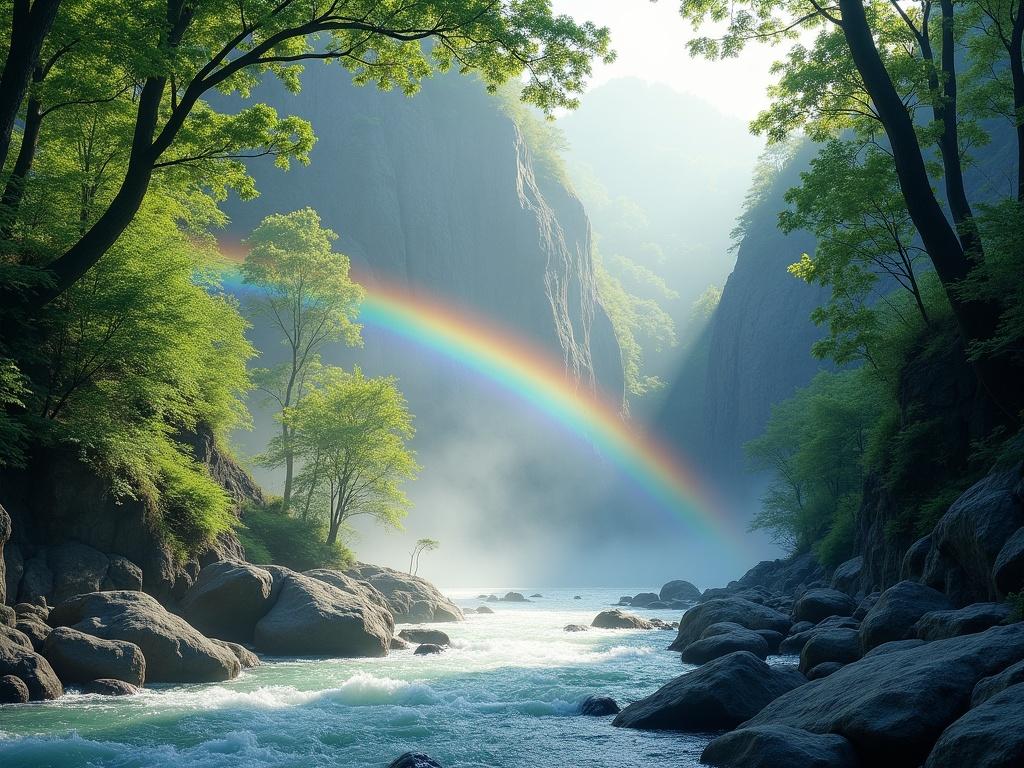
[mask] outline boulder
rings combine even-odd
[[[1005,689],[971,710],[947,727],[932,749],[925,763],[925,768],[1012,768],[1020,765],[1024,759],[1024,684],[1018,684]]]
[[[826,677],[842,668],[845,664],[835,661],[823,662],[813,667],[806,675],[808,679],[812,681]]]
[[[857,608],[854,612],[852,617],[855,621],[862,622],[868,613],[878,601],[882,592],[875,592],[868,595],[860,601]]]
[[[256,648],[267,653],[283,655],[328,655],[346,657],[387,655],[394,627],[393,617],[387,609],[362,593],[347,592],[317,579],[298,574],[291,574],[286,577],[273,608],[255,625],[254,642]]]
[[[925,614],[935,611],[949,610],[953,607],[945,595],[927,586],[909,581],[902,581],[882,593],[879,599],[864,618],[860,628],[862,648],[867,651],[876,646],[889,641],[905,639],[912,635],[914,626]]]
[[[787,637],[780,643],[779,653],[786,656],[797,655],[801,653],[804,646],[808,642],[815,630],[815,627]]]
[[[923,578],[925,583],[946,593],[957,606],[997,599],[992,577],[993,569],[999,554],[1012,535],[1024,525],[1024,482],[1021,478],[1021,465],[995,472],[983,478],[960,496],[940,519],[932,532],[932,546],[927,558]]]
[[[845,664],[858,660],[861,656],[860,636],[857,630],[846,628],[822,628],[811,632],[811,636],[801,649],[799,668],[801,672],[808,675],[812,669],[826,662],[834,662]]]
[[[762,629],[769,629],[786,634],[792,623],[787,616],[771,608],[737,597],[711,599],[692,608],[683,614],[677,636],[669,649],[680,651],[691,643],[699,639],[704,630],[710,625],[721,622],[733,622],[751,630]]]
[[[425,643],[418,645],[414,652],[414,655],[431,655],[443,653],[446,649],[446,647],[441,645],[430,643]]]
[[[850,741],[864,765],[919,766],[941,733],[968,708],[972,690],[980,679],[1000,671],[1024,657],[1024,624],[993,628],[985,632],[929,643],[925,654],[913,647],[863,658],[827,676],[778,697],[751,719],[747,726],[782,725],[822,733],[837,733]]]
[[[588,630],[587,626],[576,624],[569,624],[564,627],[562,631],[569,632],[583,632]]]
[[[21,645],[12,642],[5,637],[0,636],[0,676],[11,675],[20,679],[25,684],[31,701],[58,699],[63,693],[63,686],[51,667],[44,657]]]
[[[530,598],[543,598],[543,595],[539,593],[534,593],[530,595]]]
[[[851,616],[858,605],[850,595],[835,589],[828,588],[809,590],[803,593],[794,604],[793,615],[795,621],[809,621],[816,624],[831,616]]]
[[[652,695],[631,704],[615,717],[612,725],[649,730],[673,730],[695,732],[730,729],[752,717],[773,699],[807,682],[796,670],[773,668],[749,652],[741,651],[716,659],[674,679]]]
[[[250,650],[242,645],[234,642],[216,639],[214,642],[230,651],[239,662],[241,669],[247,669],[261,666],[261,662],[258,656]]]
[[[204,636],[182,618],[166,611],[154,598],[143,592],[120,590],[79,595],[55,607],[50,614],[50,623],[55,627],[66,626],[103,639],[125,641],[139,646],[145,659],[147,682],[166,683],[216,682],[231,679],[238,675],[241,667],[234,655],[222,646]]]
[[[11,627],[4,625],[0,627],[0,640],[5,640],[14,644],[30,650],[34,650],[33,642],[29,637],[15,627]]]
[[[108,555],[109,562],[104,588],[112,590],[142,590],[143,580],[143,573],[140,567],[125,557],[118,555]]]
[[[582,600],[582,596],[578,595],[575,595],[573,599],[576,600]]]
[[[760,659],[765,659],[770,651],[765,639],[755,632],[735,624],[721,623],[710,626],[701,638],[683,649],[681,656],[683,662],[699,665],[737,651],[748,651]]]
[[[131,642],[101,639],[68,627],[56,627],[46,640],[42,653],[63,683],[84,683],[92,680],[107,678],[120,680],[138,686],[144,685],[146,666],[145,659],[140,648]]]
[[[494,611],[489,607],[484,605],[479,607],[476,612],[479,614],[494,614]]]
[[[9,606],[0,604],[0,626],[11,627],[11,628],[15,627],[17,619],[17,612]]]
[[[740,588],[760,587],[772,592],[782,594],[792,594],[825,578],[825,570],[816,560],[812,553],[805,553],[782,560],[763,561],[752,568],[734,584]]]
[[[580,709],[580,714],[587,716],[604,716],[617,714],[622,710],[612,697],[605,696],[589,695],[581,702]]]
[[[0,677],[0,704],[15,704],[26,703],[30,701],[30,692],[24,681],[14,675],[7,674]]]
[[[117,679],[96,679],[84,683],[79,687],[83,693],[110,696],[134,695],[141,692],[141,688],[121,680]]]
[[[837,590],[851,596],[857,595],[861,589],[860,585],[864,562],[863,557],[857,556],[846,561],[837,566],[832,576],[831,585],[832,589]]]
[[[440,764],[424,753],[419,753],[409,752],[402,755],[391,763],[387,768],[443,768]]]
[[[56,604],[76,595],[100,591],[104,586],[110,561],[105,554],[88,545],[72,541],[47,548],[47,565],[52,575],[52,593],[44,593]]]
[[[511,591],[506,593],[503,597],[498,599],[502,602],[530,602],[522,593]]]
[[[390,650],[406,650],[410,648],[411,644],[404,640],[398,637],[392,637],[389,646]]]
[[[53,594],[53,574],[47,564],[44,550],[39,553],[25,561],[17,599],[24,602],[35,603]]]
[[[1015,531],[1005,543],[997,556],[993,566],[992,577],[997,596],[1003,596],[1024,591],[1024,526]]]
[[[922,640],[930,641],[979,632],[1007,622],[1012,614],[1011,607],[1004,603],[978,603],[956,610],[936,611],[925,614],[914,626],[913,634]]]
[[[630,603],[630,607],[644,608],[660,600],[658,594],[648,592],[646,593],[640,593],[631,598]]]
[[[662,586],[659,592],[659,601],[668,602],[675,600],[691,602],[695,602],[699,600],[701,596],[701,592],[696,586],[689,582],[684,580],[673,580]]]
[[[274,579],[268,571],[244,562],[218,561],[206,566],[201,569],[195,582],[180,601],[180,613],[187,621],[207,636],[235,642],[252,642],[255,625],[271,607],[269,600]]]
[[[701,763],[719,768],[857,768],[859,764],[851,744],[843,737],[832,734],[818,734],[783,726],[764,726],[741,729],[718,737],[706,747],[700,758]]]
[[[976,707],[1007,688],[1024,682],[1024,659],[1010,666],[998,673],[980,680],[973,690],[971,698],[971,706]]]
[[[868,651],[864,654],[863,658],[867,658],[883,654],[919,647],[925,645],[925,641],[917,638],[911,638],[911,639],[892,641],[882,644]]]
[[[793,624],[788,633],[788,636],[793,636],[812,629],[816,626],[815,623],[807,621],[801,621]]]
[[[464,619],[462,610],[445,596],[427,580],[399,571],[381,566],[360,563],[346,571],[346,575],[370,585],[382,594],[397,623],[433,623],[459,621]]]
[[[33,617],[46,622],[49,615],[49,608],[31,603],[19,603],[14,606],[14,611],[17,617]]]
[[[765,629],[753,630],[764,639],[768,646],[768,651],[769,655],[778,653],[784,637],[781,633],[773,630]]]
[[[901,580],[923,581],[927,559],[932,547],[932,538],[930,534],[916,541],[907,550],[901,562],[899,576]]]
[[[398,634],[398,637],[408,642],[417,644],[426,643],[441,645],[450,645],[450,638],[445,632],[438,630],[409,628],[401,630]]]
[[[33,650],[40,652],[48,636],[52,631],[50,626],[43,620],[34,615],[25,615],[18,617],[15,628],[30,639]]]
[[[668,602],[664,602],[659,600],[650,603],[645,606],[643,606],[649,610],[665,610],[673,608],[678,605],[678,601]]]
[[[653,625],[648,621],[633,614],[627,613],[618,609],[601,611],[593,620],[591,626],[596,628],[619,629],[652,629]]]

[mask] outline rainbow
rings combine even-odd
[[[585,390],[567,376],[563,367],[548,354],[474,314],[375,279],[359,279],[367,292],[357,320],[367,326],[378,328],[442,356],[484,377],[585,440],[614,464],[662,508],[698,532],[726,544],[733,555],[747,554],[749,540],[733,525],[725,511],[693,471],[686,467],[675,453],[655,437],[623,418],[618,405]],[[236,268],[223,272],[224,281],[233,291],[243,287]],[[239,261],[237,253],[224,253],[232,261]]]

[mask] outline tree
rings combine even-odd
[[[352,373],[327,368],[301,401],[283,412],[282,417],[292,431],[285,448],[282,434],[272,440],[268,453],[290,450],[303,465],[296,480],[310,506],[323,504],[328,522],[327,543],[333,545],[348,522],[357,516],[369,516],[386,525],[398,527],[410,503],[400,487],[404,481],[414,478],[419,468],[407,443],[413,436],[412,418],[394,377],[367,378],[357,367]]]
[[[327,342],[343,341],[351,345],[360,344],[360,326],[354,323],[364,291],[349,277],[349,259],[332,250],[331,244],[338,236],[330,230],[322,227],[317,213],[308,207],[292,213],[267,216],[247,240],[250,250],[241,269],[245,282],[259,289],[261,297],[252,303],[254,313],[265,318],[280,332],[288,353],[286,362],[276,367],[254,371],[254,379],[261,390],[284,412],[302,397],[306,375],[317,361],[319,352]],[[290,505],[294,468],[294,454],[290,447],[292,428],[287,419],[281,418],[281,448],[275,455],[285,466],[283,500],[286,508]]]
[[[426,551],[433,551],[439,548],[440,542],[434,539],[428,538],[422,538],[417,540],[411,553],[409,572],[412,575],[416,575],[418,571],[420,555]]]
[[[52,277],[47,288],[35,292],[32,303],[38,306],[53,300],[81,278],[106,252],[130,223],[155,177],[187,168],[200,168],[216,177],[214,189],[237,185],[253,193],[238,159],[256,154],[274,154],[283,166],[291,157],[306,162],[313,138],[305,122],[282,118],[260,103],[233,115],[218,114],[204,99],[212,91],[248,95],[265,75],[277,76],[291,91],[299,88],[302,61],[334,62],[351,72],[357,83],[412,92],[435,70],[477,71],[490,89],[524,76],[523,98],[546,111],[573,105],[595,56],[610,60],[607,30],[552,13],[548,0],[521,0],[514,3],[480,0],[453,3],[448,0],[335,0],[318,4],[295,0],[246,0],[232,4],[216,0],[36,0],[27,18],[28,0],[18,0],[10,17],[3,73],[0,77],[0,150],[8,144],[16,112],[21,108],[29,79],[49,41],[50,30],[64,19],[73,20],[105,57],[105,71],[116,70],[133,87],[119,99],[132,107],[133,116],[124,133],[127,150],[115,192],[104,200],[104,209],[74,241],[46,265]],[[76,100],[73,91],[60,100]]]

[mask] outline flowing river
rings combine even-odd
[[[0,708],[0,766],[7,768],[171,768],[237,768],[262,765],[283,768],[383,768],[403,751],[425,751],[447,768],[490,767],[695,765],[708,737],[612,728],[610,717],[582,717],[577,712],[580,701],[589,694],[611,695],[622,705],[643,697],[686,669],[676,654],[664,650],[675,634],[667,631],[597,630],[569,633],[562,628],[572,623],[589,625],[596,613],[626,594],[636,594],[644,589],[515,589],[545,595],[527,604],[491,603],[494,615],[469,615],[464,623],[432,625],[449,633],[453,646],[443,655],[414,656],[411,650],[393,652],[384,659],[264,659],[264,664],[225,684],[148,687],[140,696],[114,698],[71,694],[53,702]],[[508,591],[488,588],[447,591],[464,609],[482,604],[476,594]],[[678,621],[679,611],[638,611],[640,615]]]

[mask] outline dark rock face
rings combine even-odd
[[[984,678],[978,682],[972,693],[971,706],[976,707],[1007,688],[1024,682],[1024,660],[1011,665],[998,674]]]
[[[971,487],[953,504],[936,525],[931,535],[932,545],[926,563],[923,579],[928,585],[945,592],[956,605],[988,601],[998,598],[992,576],[994,566],[1001,551],[1011,537],[1024,523],[1024,483],[1019,465],[1011,469],[990,474]]]
[[[410,648],[411,644],[402,639],[398,637],[392,637],[389,646],[390,650],[406,650]]]
[[[443,768],[440,764],[425,754],[409,752],[405,753],[389,764],[388,768]]]
[[[857,621],[863,621],[867,614],[874,606],[878,601],[881,596],[881,592],[873,592],[865,597],[860,602],[852,617]]]
[[[914,626],[913,634],[922,640],[930,641],[979,632],[1006,622],[1011,616],[1011,608],[1006,603],[978,603],[956,610],[932,612],[924,615]]]
[[[713,624],[721,622],[732,622],[749,629],[769,629],[783,633],[787,633],[792,623],[786,615],[775,610],[739,597],[713,599],[700,604],[689,610],[681,617],[678,635],[669,650],[680,650],[700,639],[704,631]]]
[[[80,686],[83,693],[111,696],[136,695],[142,690],[139,687],[118,679],[97,679],[86,682]]]
[[[816,665],[806,674],[807,678],[812,681],[826,677],[842,668],[845,664],[835,661],[828,661]]]
[[[398,637],[408,642],[417,644],[426,643],[441,645],[450,645],[450,639],[448,635],[440,630],[422,629],[404,629],[399,632]]]
[[[994,585],[997,592],[1001,596],[1020,591],[1024,588],[1024,526],[1015,532],[1006,542],[997,556],[992,573]]]
[[[384,597],[397,623],[424,623],[458,621],[464,618],[461,609],[437,590],[431,583],[421,578],[385,567],[361,563],[348,570],[346,574],[357,580],[366,582],[378,590]]]
[[[584,699],[580,706],[580,714],[587,716],[604,716],[617,714],[622,710],[612,697],[604,696],[590,695]]]
[[[648,730],[674,730],[696,732],[733,728],[753,716],[771,701],[807,681],[802,675],[791,669],[772,668],[752,654],[740,651],[714,660],[673,680],[651,695],[626,707],[613,721],[613,725]]]
[[[801,650],[799,667],[800,671],[809,676],[811,670],[826,662],[834,662],[845,664],[858,660],[861,656],[860,636],[857,630],[846,628],[824,628],[812,632],[810,637]]]
[[[46,659],[30,649],[12,642],[5,637],[0,636],[0,677],[9,675],[19,678],[27,688],[30,700],[35,701],[57,699],[63,694],[63,686]]]
[[[285,578],[274,606],[255,626],[254,645],[263,652],[281,655],[332,655],[345,657],[364,656],[383,656],[387,654],[394,627],[393,618],[385,606],[368,598],[365,592],[358,593],[348,592],[316,579],[293,573]]]
[[[929,643],[925,654],[915,647],[871,656],[847,665],[825,678],[807,684],[776,699],[750,720],[748,726],[782,725],[822,733],[836,733],[850,740],[864,765],[915,766],[922,762],[941,733],[968,708],[972,690],[980,679],[996,673],[1024,657],[1024,624],[994,628],[982,633]]]
[[[15,628],[29,638],[33,649],[39,653],[52,629],[41,619],[37,616],[31,615],[18,616]]]
[[[9,515],[2,505],[0,505],[0,606],[7,602],[7,578],[5,560],[3,553],[4,548],[10,538],[12,530],[12,523]]]
[[[0,704],[13,704],[26,703],[30,701],[30,695],[29,690],[25,683],[19,677],[8,674],[0,677]]]
[[[219,561],[202,568],[195,582],[179,602],[181,615],[192,625],[208,636],[238,642],[251,642],[255,625],[270,608],[270,597],[273,579],[270,573],[256,566],[241,562]]]
[[[34,650],[33,642],[29,637],[19,630],[14,627],[4,625],[0,627],[0,638],[14,644],[30,650]]]
[[[681,655],[684,662],[698,665],[737,651],[747,651],[761,659],[765,659],[769,652],[768,642],[757,633],[736,624],[724,622],[712,625],[706,629],[701,638],[684,648]]]
[[[1024,754],[1024,684],[1017,684],[1002,691],[968,712],[949,726],[942,734],[925,762],[925,768],[960,768],[967,765],[976,768],[1010,768],[1020,765]]]
[[[781,633],[773,630],[760,629],[754,631],[764,639],[768,646],[768,650],[769,654],[777,654],[779,650],[784,637]]]
[[[659,593],[659,600],[663,602],[669,602],[673,600],[690,601],[695,601],[699,600],[701,595],[700,591],[696,586],[689,582],[684,580],[673,580],[662,586]]]
[[[629,606],[641,608],[647,607],[652,604],[659,601],[659,595],[654,593],[640,593],[631,598]]]
[[[795,621],[809,621],[816,624],[831,616],[851,616],[857,607],[856,603],[847,593],[834,589],[812,589],[803,593],[794,605],[793,614]]]
[[[431,643],[425,643],[418,645],[414,652],[414,655],[431,655],[443,653],[446,649],[445,646]]]
[[[857,595],[861,588],[861,577],[863,569],[863,557],[857,556],[840,564],[833,574],[831,584],[832,588],[852,596]]]
[[[903,581],[886,590],[865,617],[860,628],[862,647],[866,651],[885,642],[904,639],[910,636],[917,621],[928,612],[948,610],[953,607],[947,597],[936,590],[915,582]]]
[[[592,627],[610,629],[652,629],[653,625],[648,621],[633,614],[627,613],[619,609],[603,611],[596,616],[591,625]]]
[[[832,734],[815,734],[807,731],[781,726],[765,726],[741,729],[718,737],[707,746],[701,756],[701,763],[719,768],[858,768],[858,761],[851,745],[845,738]]]
[[[104,640],[67,627],[57,627],[47,639],[42,652],[60,679],[66,683],[84,683],[92,680],[109,678],[123,681],[139,687],[144,684],[146,665],[142,650],[133,643],[116,640]]]
[[[183,619],[168,612],[153,598],[145,593],[132,591],[111,591],[81,595],[70,599],[50,611],[50,622],[55,627],[66,626],[103,639],[126,641],[139,647],[145,659],[145,674],[148,682],[218,682],[236,677],[241,669],[238,661],[230,651],[200,633]]]
[[[880,655],[919,647],[927,643],[923,640],[915,638],[911,639],[892,641],[877,646],[868,651],[864,654],[863,658],[868,658]]]
[[[900,569],[900,580],[923,581],[924,573],[928,555],[932,547],[932,538],[930,534],[913,543],[904,555]]]
[[[76,595],[99,591],[103,588],[109,566],[109,560],[106,555],[92,547],[76,542],[71,541],[49,548],[46,555],[47,565],[53,576],[53,590],[49,597],[55,605],[68,598]]]

